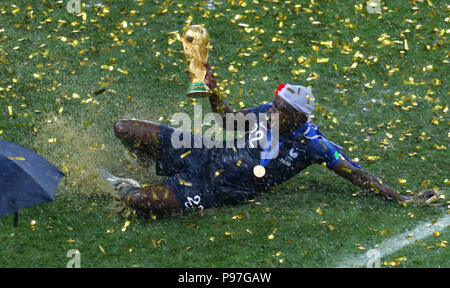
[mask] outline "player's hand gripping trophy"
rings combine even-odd
[[[203,62],[207,62],[208,58],[208,52],[210,41],[209,35],[206,29],[199,25],[193,25],[185,29],[187,30],[183,33],[182,40],[184,53],[187,61],[188,71],[190,75],[191,83],[187,92],[187,96],[193,98],[208,97],[210,93],[209,87],[205,84],[204,79],[206,74],[206,70],[202,63]]]

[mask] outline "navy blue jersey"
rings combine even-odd
[[[214,186],[220,191],[224,202],[240,200],[244,200],[256,193],[267,191],[270,187],[281,184],[294,176],[304,169],[315,163],[326,163],[328,168],[334,167],[342,157],[340,147],[325,138],[316,125],[312,123],[307,123],[302,129],[303,133],[291,138],[280,136],[279,140],[283,142],[279,150],[277,157],[270,161],[265,168],[266,172],[264,176],[260,178],[256,177],[253,173],[253,168],[261,163],[261,154],[263,147],[252,145],[252,133],[246,133],[245,147],[241,148],[214,148],[213,160],[210,163],[210,169],[215,170]],[[247,110],[247,113],[254,113],[258,116],[261,113],[267,113],[273,103],[268,103]],[[258,122],[258,129],[260,129],[266,134],[267,127],[264,123]]]
[[[231,144],[224,142],[222,146],[231,148],[174,148],[171,142],[171,135],[176,129],[161,124],[160,131],[160,155],[156,166],[157,174],[171,177],[164,182],[173,187],[182,208],[190,212],[197,208],[204,209],[237,203],[253,198],[256,194],[264,192],[276,185],[283,183],[314,163],[326,163],[327,167],[333,168],[343,157],[359,168],[359,165],[352,162],[340,151],[340,147],[328,140],[314,123],[307,123],[300,129],[298,134],[278,138],[282,143],[276,156],[265,166],[266,172],[264,176],[258,179],[253,173],[254,166],[261,165],[261,158],[264,145],[256,145],[254,140],[262,134],[267,134],[268,122],[263,113],[267,113],[273,104],[269,103],[246,110],[248,113],[255,113],[258,120],[245,135],[244,141],[234,140]],[[191,137],[191,141],[200,136],[187,133],[184,137]]]

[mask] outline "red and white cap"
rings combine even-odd
[[[310,116],[313,112],[314,108],[315,99],[310,88],[305,87],[300,85],[294,85],[281,83],[277,90],[276,90],[275,94],[282,98],[298,111],[305,114],[306,116]]]

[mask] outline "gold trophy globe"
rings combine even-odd
[[[187,28],[183,34],[182,39],[184,53],[187,61],[188,70],[190,75],[191,83],[187,92],[187,96],[193,98],[199,98],[208,97],[210,93],[209,87],[205,84],[204,79],[206,74],[206,70],[202,63],[203,62],[207,62],[208,58],[208,52],[210,41],[209,35],[206,29],[199,25],[192,25]]]

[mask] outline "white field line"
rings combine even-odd
[[[376,246],[381,248],[369,250],[367,253],[337,262],[340,268],[351,267],[367,267],[370,260],[372,264],[375,260],[381,261],[381,258],[397,251],[404,247],[414,243],[433,234],[433,232],[439,232],[450,226],[450,213],[438,219],[436,223],[425,223],[418,226],[411,231],[407,231],[395,237],[387,239]],[[372,258],[376,256],[377,259]]]

